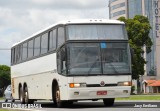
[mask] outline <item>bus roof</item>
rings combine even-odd
[[[74,20],[62,21],[57,24],[65,24],[63,25],[70,24],[91,24],[89,23],[93,24],[96,23],[94,24],[98,23],[103,24],[125,24],[123,22],[116,20],[102,19],[76,19]]]
[[[118,20],[114,20],[104,19],[76,19],[74,20],[69,20],[57,22],[56,24],[53,24],[46,28],[39,31],[35,33],[23,40],[12,45],[12,47],[13,47],[31,38],[39,34],[44,32],[45,31],[51,29],[49,28],[53,28],[53,27],[61,24],[61,25],[76,24],[123,24],[125,23]]]

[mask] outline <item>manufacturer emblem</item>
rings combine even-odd
[[[103,81],[101,81],[100,86],[105,86],[105,82]]]

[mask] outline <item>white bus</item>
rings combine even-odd
[[[57,107],[62,107],[66,104],[70,104],[77,101],[84,100],[93,100],[93,101],[102,99],[105,106],[113,106],[115,98],[120,97],[129,97],[131,88],[131,58],[130,49],[124,23],[116,20],[91,20],[85,19],[83,20],[78,20],[66,21],[60,22],[45,29],[37,33],[18,43],[14,44],[11,50],[11,74],[12,94],[15,99],[20,99],[21,103],[32,103],[37,100],[47,99],[48,100],[53,100]]]

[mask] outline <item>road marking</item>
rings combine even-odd
[[[7,109],[13,109],[11,110],[15,109],[14,110],[27,111],[45,111],[43,110],[30,109],[20,108],[4,108]]]

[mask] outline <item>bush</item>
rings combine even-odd
[[[135,86],[131,86],[131,93],[132,95],[136,93],[134,93],[135,89]]]
[[[3,97],[3,89],[0,89],[0,97]]]

